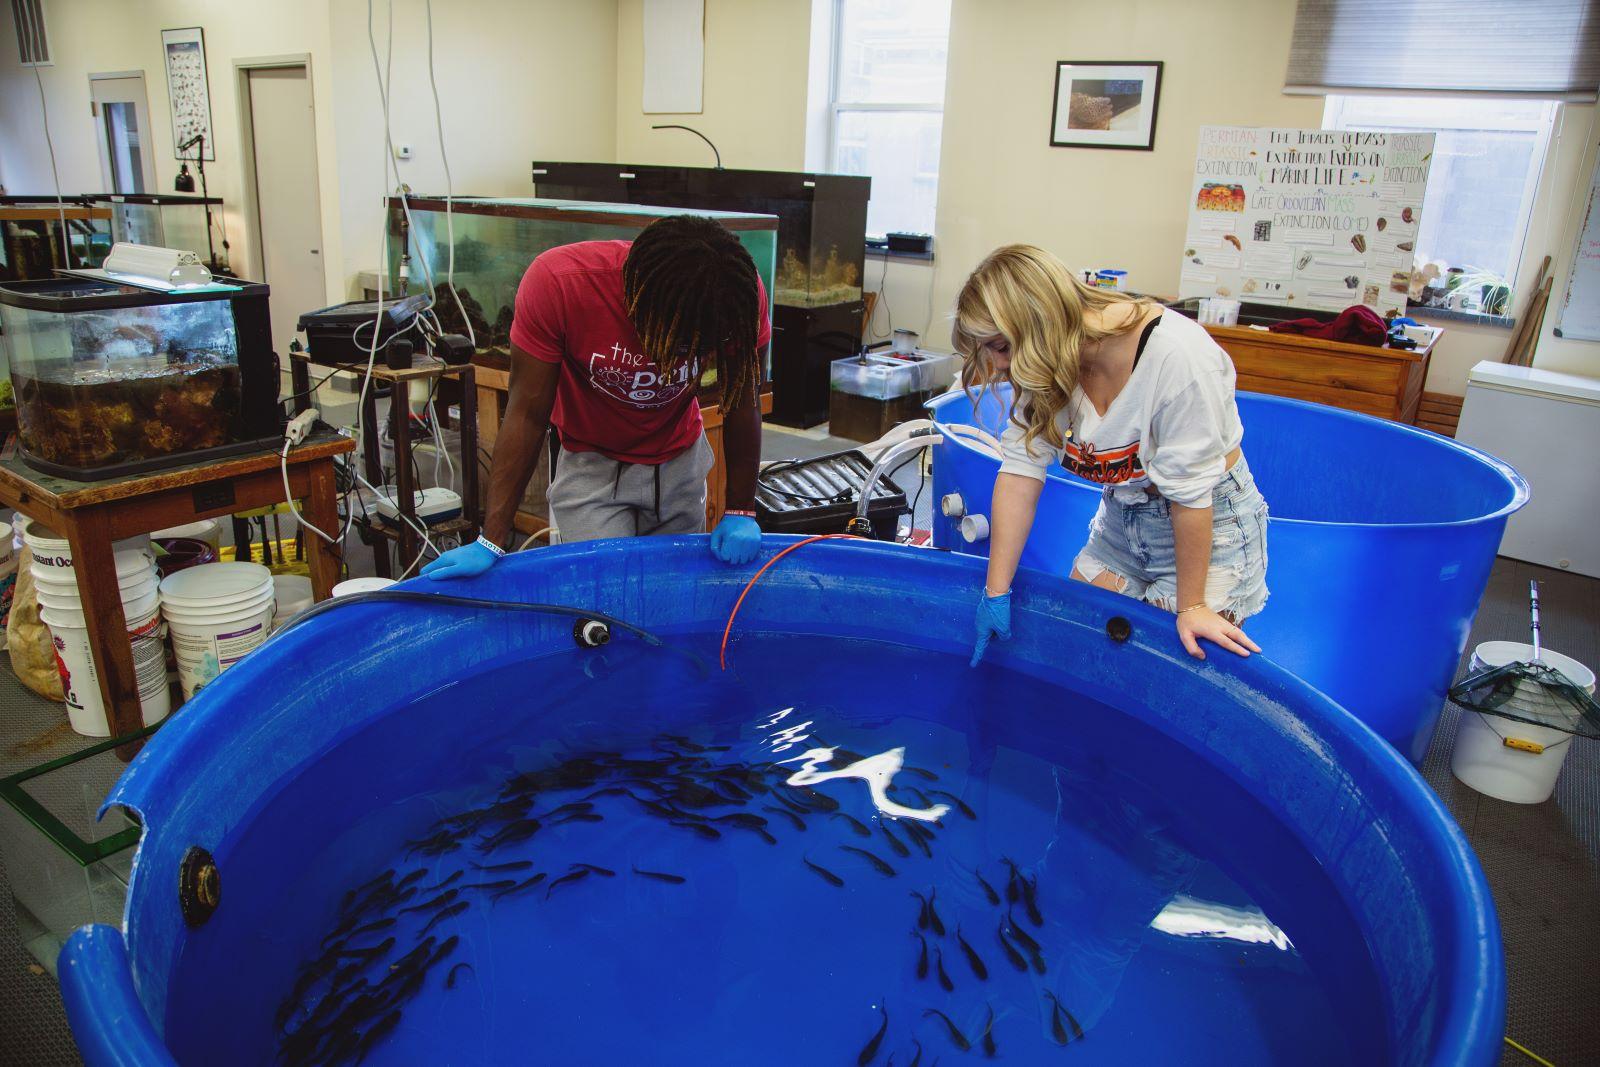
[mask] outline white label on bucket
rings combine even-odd
[[[177,625],[172,628],[171,639],[185,696],[191,696],[228,668],[265,641],[267,623],[262,621],[239,630],[222,633],[182,633]]]

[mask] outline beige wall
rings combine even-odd
[[[531,196],[533,190],[530,165],[535,158],[605,160],[613,153],[617,85],[615,0],[440,0],[434,4],[434,58],[454,190],[458,194]],[[345,250],[342,281],[378,266],[383,196],[395,179],[385,177],[382,111],[367,33],[366,6],[361,0],[332,0],[332,37],[340,45],[341,61],[334,74],[340,165],[337,175]],[[427,72],[425,25],[421,0],[397,0],[390,116],[394,144],[410,144],[413,158],[396,162],[400,179],[418,193],[444,193],[445,181]],[[386,51],[385,24],[378,24],[379,55]]]
[[[180,164],[175,158],[160,30],[203,25],[216,159],[205,165],[209,192],[225,199],[226,225],[236,269],[245,270],[253,255],[254,226],[245,222],[238,99],[233,64],[239,58],[290,55],[309,55],[321,170],[321,206],[326,262],[341,262],[332,80],[333,49],[328,30],[327,0],[283,0],[272,5],[215,3],[202,0],[78,0],[44,5],[54,65],[40,68],[63,193],[103,191],[94,120],[89,111],[91,73],[143,71],[152,126],[145,143],[153,159],[157,192],[170,192]],[[28,194],[53,192],[33,70],[19,67],[14,27],[8,13],[0,21],[0,177],[8,190]],[[344,286],[329,278],[329,296],[342,294]]]
[[[712,166],[713,154],[699,139],[684,131],[653,131],[652,124],[677,123],[695,127],[717,144],[725,168],[804,169],[808,42],[811,26],[811,4],[806,0],[705,0],[705,62],[703,112],[690,115],[645,114],[642,110],[643,43],[643,0],[617,0],[615,158],[618,163]]]
[[[1143,0],[1117,5],[1021,0],[954,0],[937,228],[939,251],[931,342],[948,345],[948,311],[966,274],[989,249],[1006,241],[1027,240],[1051,248],[1074,266],[1122,266],[1140,289],[1164,295],[1176,294],[1192,162],[1201,124],[1320,126],[1323,100],[1281,93],[1294,5],[1268,0],[1214,0],[1201,20],[1184,0]],[[1051,148],[1047,144],[1054,61],[1064,58],[1148,58],[1165,60],[1154,153]],[[1519,282],[1527,292],[1544,254],[1553,256],[1557,298],[1564,284],[1592,168],[1597,130],[1594,106],[1564,106],[1536,200]],[[1510,340],[1510,330],[1451,322],[1434,353],[1427,388],[1460,395],[1471,367],[1482,359],[1500,360]],[[1600,376],[1600,344],[1554,339],[1552,307],[1535,357],[1538,366]],[[903,279],[890,293],[902,305],[917,307],[921,273],[892,264],[889,277]]]
[[[1024,239],[1047,246],[1075,266],[1121,266],[1148,292],[1175,294],[1192,163],[1201,124],[1320,126],[1323,101],[1280,92],[1294,5],[1271,0],[1212,0],[1202,20],[1187,0],[1127,0],[1118,6],[1073,0],[954,0],[935,262],[868,260],[866,286],[883,288],[894,324],[920,330],[931,348],[949,345],[949,310],[965,274],[995,245]],[[693,124],[719,144],[727,167],[803,168],[813,13],[832,0],[706,0],[705,111],[692,116],[642,113],[642,0],[462,0],[437,5],[435,56],[456,189],[476,194],[525,193],[532,158],[705,165],[710,152],[689,133],[649,129],[662,121]],[[383,157],[381,123],[361,0],[282,0],[270,5],[182,0],[77,0],[46,5],[57,65],[42,69],[65,190],[88,191],[102,184],[87,100],[89,72],[144,69],[150,98],[158,189],[169,189],[175,171],[159,37],[162,26],[205,25],[218,160],[207,168],[212,190],[226,199],[237,263],[249,264],[252,235],[243,215],[235,60],[295,52],[312,56],[329,298],[345,298],[358,271],[376,265]],[[1047,144],[1055,62],[1062,58],[1162,59],[1166,62],[1154,152],[1052,148]],[[1522,302],[1543,254],[1555,259],[1556,295],[1537,352],[1538,366],[1600,376],[1600,343],[1555,339],[1553,330],[1600,133],[1593,106],[1566,106],[1541,180],[1520,281]],[[412,144],[414,158],[399,164],[401,178],[419,192],[443,189],[418,0],[396,0],[394,127],[395,141]],[[19,68],[9,18],[0,22],[0,182],[29,193],[50,189],[32,74]],[[1459,394],[1475,361],[1500,358],[1510,338],[1507,330],[1447,323],[1428,388]],[[873,334],[886,337],[890,314],[878,313]]]
[[[236,61],[273,56],[309,54],[316,123],[327,297],[331,303],[351,296],[357,272],[377,265],[381,197],[393,180],[384,178],[383,125],[362,0],[276,0],[272,4],[196,0],[75,0],[45,5],[55,65],[41,69],[64,192],[96,192],[103,186],[89,104],[89,73],[143,70],[149,99],[157,192],[171,191],[176,170],[160,36],[161,28],[203,25],[217,159],[206,166],[210,192],[224,198],[235,269],[252,271],[255,222],[246,216]],[[447,0],[435,5],[435,64],[456,191],[524,195],[532,191],[528,164],[535,156],[604,159],[615,150],[617,4],[610,0]],[[419,0],[395,0],[393,134],[413,147],[413,159],[398,163],[400,178],[419,192],[443,191],[444,183],[427,75],[424,6]],[[28,194],[52,191],[33,73],[19,67],[9,13],[0,18],[0,183]],[[386,48],[385,1],[375,2],[379,54]]]

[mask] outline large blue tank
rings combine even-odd
[[[1061,1062],[1063,1042],[1080,1063],[1387,1064],[1486,1067],[1499,1059],[1505,982],[1496,918],[1481,872],[1463,837],[1414,770],[1378,737],[1303,682],[1264,658],[1189,661],[1161,613],[1113,594],[1039,573],[1018,581],[1015,639],[969,669],[969,618],[983,563],[972,557],[865,542],[810,543],[778,563],[745,599],[719,670],[722,627],[752,570],[719,565],[698,537],[555,547],[511,558],[448,592],[601,610],[653,633],[657,647],[616,626],[606,647],[579,648],[571,618],[432,604],[348,603],[279,636],[208,686],[152,739],[107,800],[137,811],[144,827],[122,928],[85,927],[64,948],[59,971],[72,1027],[88,1064],[328,1062],[407,1063],[879,1063],[997,1048],[1011,1062]],[[180,904],[185,857],[212,856],[216,878]],[[851,772],[872,764],[880,791]]]
[[[1331,407],[1260,394],[1239,393],[1238,406],[1244,429],[1243,451],[1268,506],[1268,605],[1247,627],[1264,653],[1339,702],[1417,764],[1421,763],[1459,661],[1508,518],[1528,501],[1528,486],[1515,470],[1488,454],[1424,430]],[[1101,488],[1056,467],[1050,473],[1022,564],[1054,574],[1068,575],[1099,503]],[[959,493],[969,513],[988,515],[999,461],[969,439],[947,434],[933,461],[935,497]],[[1009,412],[1009,386],[982,396],[979,411],[965,392],[948,393],[933,404],[935,423],[976,425],[998,436]],[[935,545],[987,556],[987,540],[968,544],[950,519],[935,514]]]

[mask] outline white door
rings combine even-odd
[[[285,357],[300,315],[327,305],[321,235],[314,119],[310,84],[305,66],[252,69],[247,72],[258,222],[257,231],[265,282],[269,285],[275,351]]]
[[[149,118],[145,85],[142,73],[109,76],[91,75],[91,111],[96,123],[103,181],[107,192],[122,194],[156,193],[153,164],[150,152]]]

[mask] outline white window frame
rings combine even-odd
[[[1501,126],[1500,129],[1525,129],[1535,134],[1533,157],[1534,165],[1529,167],[1517,212],[1513,255],[1505,276],[1509,286],[1517,286],[1527,248],[1537,194],[1548,163],[1553,132],[1561,118],[1561,102],[1546,100],[1542,117],[1524,127]],[[1408,95],[1407,94],[1331,94],[1326,97],[1322,125],[1324,129],[1341,129],[1340,123],[1347,101],[1361,95],[1377,95],[1392,98]],[[1451,100],[1463,100],[1461,96],[1451,96]],[[1427,100],[1428,96],[1418,96],[1418,100]]]
[[[939,115],[942,130],[943,101],[906,103],[851,103],[839,99],[840,66],[843,48],[843,6],[847,0],[833,0],[830,52],[828,97],[829,101],[827,139],[827,170],[838,174],[838,134],[841,114],[846,111],[923,113]],[[873,237],[883,237],[883,234],[869,234]]]

